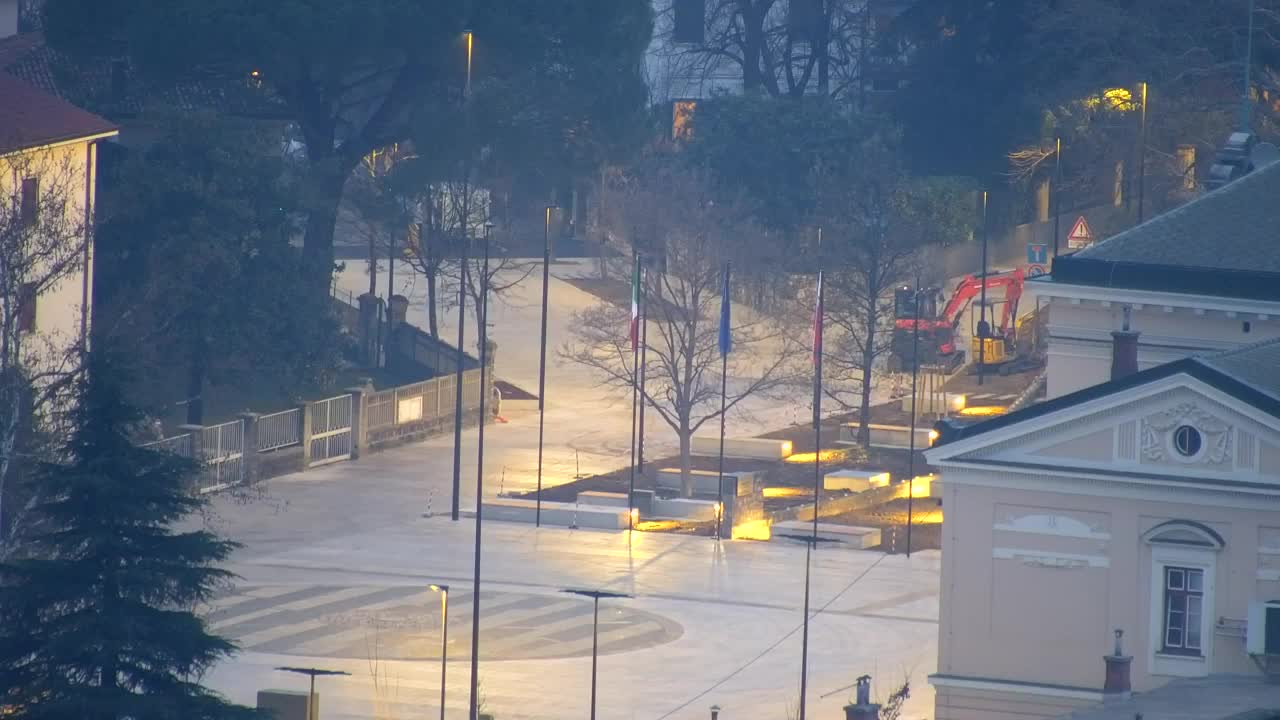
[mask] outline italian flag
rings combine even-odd
[[[632,282],[631,316],[630,329],[630,334],[631,348],[634,352],[638,347],[640,334],[639,332],[640,314],[640,288],[641,278],[640,261],[637,253],[634,263]]]

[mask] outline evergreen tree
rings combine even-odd
[[[74,430],[59,460],[38,467],[34,480],[42,484],[44,501],[37,508],[43,522],[33,538],[32,554],[0,567],[0,707],[8,705],[12,717],[30,719],[176,720],[253,717],[254,711],[229,702],[198,684],[203,672],[235,650],[233,643],[210,633],[193,609],[234,576],[217,567],[237,546],[204,531],[177,532],[172,524],[200,508],[203,500],[189,492],[196,467],[186,459],[134,446],[130,436],[143,416],[124,401],[118,369],[95,353],[79,389]]]

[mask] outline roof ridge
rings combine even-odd
[[[1226,350],[1222,350],[1200,353],[1193,356],[1196,360],[1203,359],[1212,359],[1228,357],[1249,352],[1268,345],[1280,345],[1280,337],[1275,337],[1258,340],[1248,344]]]

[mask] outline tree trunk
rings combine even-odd
[[[685,498],[691,498],[694,490],[691,465],[691,431],[687,420],[682,419],[679,434],[681,480],[681,495]]]
[[[438,269],[431,268],[426,274],[426,278],[428,290],[428,330],[431,337],[437,340],[439,339],[438,327],[437,296],[437,279]]]
[[[306,269],[313,284],[313,291],[321,298],[329,294],[334,265],[334,243],[336,220],[346,180],[359,159],[344,158],[331,153],[327,156],[311,161],[306,196],[307,217],[303,246],[303,257]],[[308,141],[308,151],[312,152],[312,143]]]
[[[744,27],[742,52],[743,68],[743,84],[744,94],[758,93],[766,90],[765,79],[761,65],[764,52],[765,37],[763,25],[765,12],[756,6],[755,1],[743,2],[741,15]]]
[[[188,372],[186,393],[187,401],[186,424],[193,425],[203,425],[203,388],[205,380],[207,361],[203,350],[199,343],[193,343],[188,364]]]
[[[817,73],[818,91],[824,98],[830,94],[829,70],[830,62],[830,43],[832,12],[831,1],[819,2],[820,15],[819,20],[820,26],[817,31],[817,37],[814,44],[817,55]]]
[[[872,365],[875,359],[875,350],[878,315],[873,309],[869,309],[866,318],[867,323],[864,329],[865,335],[862,352],[861,404],[860,409],[860,425],[857,440],[863,447],[869,449],[870,445],[870,405],[873,383]],[[875,304],[874,296],[871,305]]]

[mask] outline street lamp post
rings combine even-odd
[[[312,668],[281,666],[275,670],[310,676],[310,685],[306,708],[307,720],[318,720],[315,705],[315,677],[320,676],[350,676],[349,672]]]
[[[481,567],[482,519],[484,441],[487,357],[487,317],[489,278],[489,238],[493,223],[486,223],[483,238],[483,251],[482,274],[480,281],[481,298],[480,309],[480,385],[476,494],[472,619],[470,696],[469,703],[469,720],[478,720],[478,670]]]
[[[441,593],[442,607],[442,620],[441,624],[442,634],[441,649],[440,716],[441,720],[445,720],[446,685],[448,629],[448,602],[449,586],[444,584],[431,584],[430,590]]]
[[[1139,145],[1138,196],[1137,223],[1141,224],[1144,220],[1145,171],[1146,137],[1147,93],[1147,82],[1141,82],[1141,91],[1140,130]]]
[[[982,229],[981,255],[982,261],[980,295],[980,317],[978,325],[979,347],[979,354],[977,366],[977,377],[979,386],[984,385],[985,353],[986,339],[990,332],[986,317],[987,307],[987,299],[986,290],[988,282],[988,260],[987,191],[982,191]]]
[[[1052,239],[1053,257],[1056,261],[1059,251],[1060,215],[1060,206],[1061,198],[1060,193],[1062,162],[1061,153],[1061,137],[1055,140],[1055,163],[1051,199],[1054,211],[1053,240]]]
[[[599,602],[601,598],[630,598],[632,595],[601,590],[565,589],[561,592],[592,598],[593,602],[593,630],[592,663],[590,700],[590,720],[595,720],[596,716],[597,663],[598,659],[598,620]]]
[[[804,599],[802,641],[802,660],[799,703],[798,720],[806,720],[807,670],[808,640],[809,635],[810,581],[810,571],[812,550],[820,542],[840,542],[832,539],[819,537],[815,535],[802,535],[780,534],[779,537],[795,540],[804,541],[806,545]]]
[[[918,350],[920,314],[920,306],[922,299],[919,274],[917,274],[915,285],[913,335],[913,350],[911,419],[910,424],[908,468],[908,513],[906,533],[907,541],[906,556],[910,557],[911,551],[913,507],[914,471],[914,461],[918,395],[917,396],[919,365]]]
[[[540,527],[543,457],[544,419],[545,407],[545,381],[548,313],[549,267],[551,257],[550,250],[550,228],[551,216],[554,206],[545,207],[544,229],[544,245],[542,291],[541,328],[539,379],[538,397],[539,425],[537,472],[537,485],[535,515],[535,527]]]
[[[468,261],[467,248],[469,240],[469,189],[468,184],[470,167],[469,163],[463,185],[462,240],[460,254],[460,277],[458,297],[458,323],[455,388],[454,458],[451,509],[451,520],[458,521],[460,517],[461,460],[461,444],[463,417],[463,386],[465,333],[464,335]],[[473,33],[469,30],[464,30],[466,46],[466,72],[463,92],[464,130],[469,127],[468,101],[470,97],[473,41]],[[443,222],[443,209],[440,217]]]

